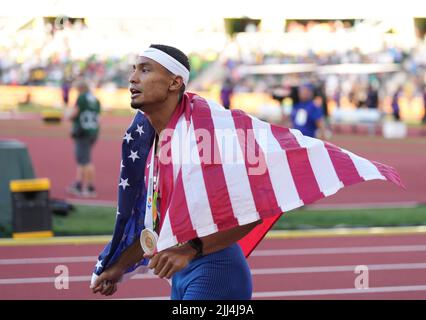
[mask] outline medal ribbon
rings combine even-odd
[[[155,156],[156,140],[155,136],[151,157],[149,170],[148,183],[147,198],[146,205],[145,218],[144,223],[145,221],[145,227],[153,231],[155,230],[157,222],[158,214],[157,208],[158,188],[158,174],[154,177]]]

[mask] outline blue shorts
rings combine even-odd
[[[174,274],[172,281],[172,285],[171,300],[250,300],[252,295],[252,279],[249,267],[241,249],[239,245],[236,243],[229,247],[211,254],[195,259],[189,263],[187,267]]]

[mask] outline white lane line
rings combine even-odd
[[[349,265],[347,266],[331,266],[309,267],[301,267],[279,268],[272,268],[252,269],[252,275],[282,274],[305,273],[317,273],[340,272],[347,272],[345,271],[354,272],[356,265]],[[405,264],[385,264],[367,265],[369,271],[403,270],[425,269],[426,272],[426,263],[409,263]]]
[[[376,246],[354,247],[346,247],[324,248],[315,248],[293,249],[282,249],[260,250],[254,251],[250,256],[279,256],[302,255],[312,255],[335,254],[342,254],[365,253],[379,253],[402,252],[407,252],[426,251],[426,245],[402,245],[398,246]]]
[[[254,257],[259,256],[281,256],[304,255],[342,254],[369,253],[383,253],[406,252],[421,252],[426,251],[426,245],[402,245],[398,246],[376,246],[354,247],[319,248],[289,249],[256,250],[250,255]],[[0,259],[0,265],[40,264],[59,263],[72,263],[91,262],[96,263],[97,257],[95,256],[76,256],[74,257],[58,257],[36,258],[8,259]]]
[[[23,265],[32,264],[40,264],[63,263],[70,263],[91,262],[96,263],[97,257],[95,256],[73,256],[69,257],[58,257],[36,258],[32,258],[10,259],[0,259],[0,265],[18,265],[25,264]]]
[[[345,289],[333,289],[311,290],[280,291],[258,292],[253,292],[253,298],[264,298],[300,296],[309,296],[332,295],[355,294],[382,293],[409,292],[426,291],[426,285],[418,285],[416,286],[398,286],[380,287],[364,289],[349,288]]]
[[[297,273],[301,274],[308,273],[317,273],[340,272],[354,272],[356,265],[344,265],[342,266],[331,266],[309,267],[274,268],[257,268],[251,270],[253,276],[259,275],[278,274],[293,274]],[[367,265],[368,269],[376,271],[397,270],[407,270],[426,269],[426,263],[407,263],[405,264],[383,264]],[[20,284],[37,283],[52,283],[55,281],[55,277],[39,277],[37,278],[20,278],[0,279],[0,285]],[[69,282],[90,282],[91,276],[69,276]],[[157,275],[149,274],[138,274],[130,279],[158,279]]]
[[[56,278],[54,277],[38,277],[36,278],[16,278],[4,279],[0,279],[0,285],[21,284],[28,284],[33,283],[31,284],[40,283],[54,283]],[[91,280],[91,276],[70,276],[69,278],[69,282],[87,282],[89,287],[89,285]],[[158,278],[158,277],[152,274],[139,274],[130,279],[154,279]],[[53,274],[53,269],[52,272]]]
[[[263,298],[273,298],[317,296],[332,295],[360,294],[381,293],[413,292],[426,291],[426,285],[418,285],[416,286],[398,286],[380,287],[364,289],[347,288],[339,289],[331,289],[309,290],[280,291],[253,292],[252,298],[256,299]],[[157,296],[155,297],[124,298],[114,299],[112,300],[170,300],[170,296]]]
[[[49,283],[54,284],[56,278],[54,277],[37,277],[35,278],[16,278],[4,279],[0,279],[0,285],[21,284],[34,284]],[[90,283],[91,277],[92,276],[72,276],[70,277],[69,278],[69,282],[86,282]]]

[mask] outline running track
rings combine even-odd
[[[426,299],[426,234],[397,235],[322,237],[307,237],[292,239],[265,239],[259,246],[249,259],[254,285],[254,299]],[[90,275],[99,252],[104,244],[81,244],[79,245],[54,245],[0,246],[0,299],[105,299],[99,295],[93,295],[89,289]],[[170,291],[169,283],[150,275],[138,275],[136,278],[121,284],[116,294],[108,299],[167,299]],[[56,275],[54,268],[60,264],[68,267],[70,276],[69,289],[56,290],[54,284]],[[355,289],[354,284],[357,275],[354,271],[356,265],[367,265],[369,269],[369,289]]]

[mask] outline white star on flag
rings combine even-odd
[[[121,182],[120,181],[119,186],[122,186],[123,188],[124,191],[126,187],[131,185],[128,184],[128,179],[124,179],[120,178]]]
[[[136,130],[140,135],[141,137],[142,133],[144,133],[142,124],[141,126],[137,125],[137,129]]]
[[[141,159],[140,158],[137,154],[137,151],[133,152],[132,150],[131,153],[128,158],[130,158],[134,161],[133,162],[137,159]]]
[[[117,216],[121,214],[118,210],[116,214]]]
[[[102,268],[103,267],[102,262],[101,260],[98,260],[96,264],[96,269]]]
[[[120,165],[120,170],[125,167],[123,164],[123,163],[122,159]]]
[[[126,140],[127,142],[128,144],[130,140],[134,140],[133,139],[131,135],[131,133],[126,132],[125,137],[124,135],[123,140]]]

